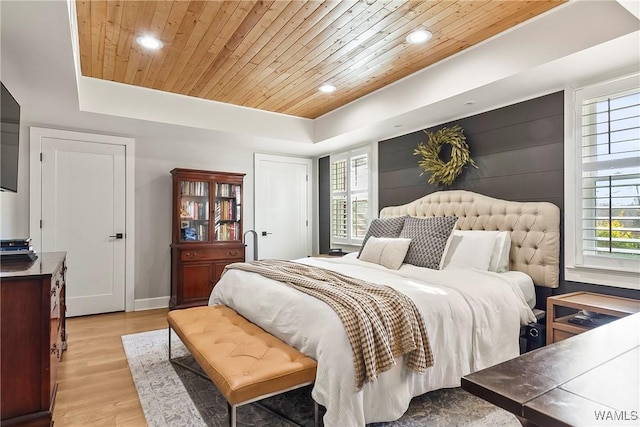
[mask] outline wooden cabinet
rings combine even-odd
[[[211,292],[227,264],[244,261],[245,248],[242,242],[243,225],[243,182],[244,174],[184,169],[175,169],[171,171],[173,178],[173,200],[171,256],[172,270],[170,309],[183,308],[207,304]]]
[[[1,376],[0,418],[2,426],[52,426],[52,416],[57,388],[57,374],[58,364],[66,347],[65,312],[65,299],[66,255],[63,251],[54,253],[41,253],[36,261],[13,263],[3,263],[0,267],[0,317],[1,339],[0,346],[2,350],[0,354]]]
[[[571,322],[579,311],[585,310],[591,314],[598,315],[612,316],[616,319],[640,312],[640,300],[636,300],[608,295],[585,292],[574,292],[550,297],[547,300],[547,345],[569,338],[594,328],[597,324],[577,324]],[[572,313],[559,313],[564,310]]]

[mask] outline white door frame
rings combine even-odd
[[[134,253],[135,241],[134,193],[135,189],[134,183],[135,163],[135,139],[131,138],[35,127],[30,127],[30,235],[35,251],[40,252],[42,247],[40,223],[42,210],[41,196],[42,190],[42,176],[40,156],[43,138],[55,138],[102,144],[120,145],[125,147],[125,222],[126,226],[125,253],[125,311],[135,311],[135,291],[134,287],[135,273]]]
[[[254,153],[254,226],[256,226],[258,213],[256,208],[257,182],[261,174],[261,169],[260,162],[263,160],[278,162],[276,161],[284,161],[288,163],[294,163],[306,165],[308,169],[307,190],[307,216],[309,223],[307,229],[307,254],[311,255],[313,253],[312,248],[313,247],[312,232],[314,225],[312,212],[313,206],[312,180],[313,168],[313,160],[309,158],[291,157],[285,156]]]

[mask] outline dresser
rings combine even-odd
[[[28,262],[4,263],[0,266],[0,318],[1,340],[0,367],[1,371],[0,387],[2,391],[0,399],[0,422],[3,427],[16,426],[49,426],[53,424],[52,416],[57,388],[57,371],[59,362],[66,347],[65,314],[65,296],[66,252],[61,252],[40,253],[37,260]]]

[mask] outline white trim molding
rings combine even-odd
[[[142,311],[154,309],[167,308],[169,307],[169,302],[170,296],[164,296],[162,297],[138,299],[135,300],[135,306],[134,311]]]
[[[564,150],[564,211],[565,221],[564,232],[565,280],[576,282],[640,290],[640,262],[636,259],[599,257],[583,254],[582,243],[583,228],[582,223],[582,135],[577,127],[581,127],[581,111],[582,99],[624,91],[638,82],[638,73],[604,80],[579,87],[566,86],[564,90],[565,139]]]

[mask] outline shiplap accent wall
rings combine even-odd
[[[326,156],[318,159],[318,177],[319,189],[318,193],[319,201],[318,223],[319,231],[319,253],[324,254],[328,253],[330,248],[330,226],[331,228],[330,207],[331,193],[330,186],[330,156]]]
[[[427,141],[427,135],[420,131],[379,142],[379,207],[401,205],[436,191],[456,189],[468,190],[502,199],[518,201],[549,201],[563,209],[563,148],[564,134],[563,91],[440,125],[427,129],[433,131],[458,124],[463,128],[473,157],[479,169],[467,167],[451,186],[435,186],[427,183],[428,174],[420,175],[422,170],[418,165],[419,157],[412,154],[418,143]]]

